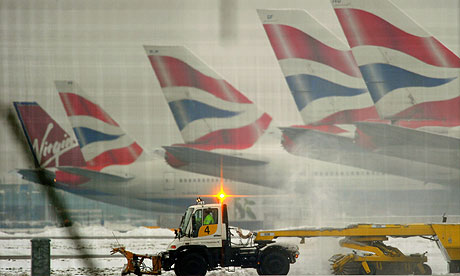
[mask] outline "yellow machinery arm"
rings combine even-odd
[[[256,239],[261,241],[266,240],[268,241],[280,237],[322,237],[367,237],[372,236],[377,237],[386,236],[399,237],[422,236],[432,236],[436,234],[432,225],[428,224],[410,224],[406,225],[394,224],[387,224],[383,225],[379,224],[359,224],[355,225],[351,225],[345,228],[332,228],[310,229],[283,230],[269,231],[259,231]],[[450,225],[454,227],[460,227],[460,225]]]
[[[297,237],[301,238],[324,237],[346,237],[339,242],[342,247],[372,252],[363,256],[355,254],[343,255],[339,254],[335,255],[330,259],[333,271],[337,274],[373,274],[377,272],[381,274],[416,273],[423,274],[431,274],[431,269],[425,263],[427,260],[426,255],[418,254],[407,256],[402,253],[399,249],[386,245],[382,242],[391,237],[414,237],[419,236],[432,238],[438,245],[449,264],[449,268],[450,272],[460,272],[460,224],[409,224],[405,225],[399,224],[360,224],[349,226],[345,228],[301,229],[291,230],[258,231],[255,242],[269,242],[279,237]]]

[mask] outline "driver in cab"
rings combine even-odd
[[[204,225],[215,224],[215,221],[211,210],[209,210],[207,214],[204,219],[203,224]]]

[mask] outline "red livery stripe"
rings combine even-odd
[[[160,83],[161,87],[176,87],[174,86],[194,87],[210,93],[219,98],[230,102],[245,103],[252,103],[252,102],[226,81],[221,79],[216,79],[203,74],[182,61],[172,57],[166,56],[149,56],[150,61]]]
[[[357,145],[365,149],[370,150],[375,150],[377,147],[374,142],[374,138],[371,136],[366,134],[357,127],[356,129],[355,136],[355,140],[354,140]]]
[[[391,117],[390,119],[417,119],[440,120],[444,120],[448,121],[457,122],[460,120],[460,96],[455,98],[447,100],[442,101],[428,102],[417,104]]]
[[[345,130],[337,126],[333,125],[295,125],[291,127],[298,128],[315,130],[327,133],[333,134],[337,134],[347,132],[347,130]]]
[[[302,31],[290,26],[274,24],[264,24],[264,27],[278,60],[292,58],[300,58],[315,61],[332,67],[348,75],[356,77],[361,77],[361,74],[355,60],[352,56],[351,51],[346,51],[338,50],[327,45],[310,36]]]
[[[73,185],[78,185],[83,184],[89,181],[90,179],[84,176],[73,174],[66,172],[57,170],[55,174],[56,178],[56,182],[68,184]]]
[[[53,155],[52,154],[50,158],[55,158],[54,160],[49,163],[46,167],[48,168],[60,166],[68,166],[83,167],[87,164],[86,163],[81,152],[81,148],[77,145],[70,150],[61,155],[57,157]],[[41,164],[42,164],[48,160],[49,158],[42,160]],[[59,159],[57,165],[56,162],[56,158],[57,158]]]
[[[166,152],[165,155],[165,159],[169,165],[170,165],[175,168],[178,168],[186,165],[189,164],[177,158],[172,154],[168,152]]]
[[[135,142],[130,145],[131,146],[110,150],[106,151],[97,156],[91,160],[87,162],[89,170],[90,169],[99,171],[108,166],[113,165],[127,165],[132,163],[136,161],[138,157],[142,154],[142,148]]]
[[[59,125],[51,116],[36,103],[15,103],[19,118],[24,128],[29,145],[34,153],[37,164],[45,168],[60,166],[74,166],[78,167],[87,165],[84,159],[78,144],[74,146],[75,142]],[[57,165],[55,160],[58,160]],[[46,166],[44,164],[48,162]]]
[[[364,121],[369,120],[380,119],[377,112],[375,106],[371,106],[365,108],[359,109],[345,110],[337,112],[326,117],[314,124],[348,124],[356,122]]]
[[[296,145],[292,139],[287,135],[283,132],[282,137],[282,144],[285,149],[290,153],[294,153],[296,148],[295,149]]]
[[[428,64],[441,67],[460,68],[460,59],[434,37],[421,37],[410,34],[400,29],[383,19],[366,11],[348,8],[349,9],[335,9],[337,15],[351,48],[362,45],[370,45],[384,47],[403,52],[420,60]]]
[[[97,105],[78,95],[73,93],[63,92],[59,92],[59,96],[60,96],[67,114],[69,116],[76,116],[81,115],[93,117],[112,125],[119,126],[104,110]]]
[[[417,129],[417,128],[430,126],[437,127],[445,127],[447,128],[460,126],[460,119],[459,117],[457,121],[450,121],[430,120],[405,120],[397,121],[395,124],[399,126],[413,129]]]
[[[219,148],[232,149],[236,149],[240,150],[249,148],[253,145],[269,126],[272,119],[268,114],[264,113],[258,120],[251,124],[235,129],[222,129],[207,134],[197,139],[193,143],[185,144],[181,144],[180,146],[190,147],[203,150],[211,150]]]

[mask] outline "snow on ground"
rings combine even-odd
[[[99,226],[90,227],[78,227],[79,235],[86,236],[112,237],[112,232],[117,238],[118,242],[128,250],[138,253],[152,254],[164,250],[169,242],[173,239],[174,235],[170,229],[150,229],[141,227],[122,232]],[[288,238],[279,240],[299,244],[300,249],[300,255],[298,261],[292,266],[289,275],[330,275],[328,259],[333,255],[339,253],[349,253],[350,249],[340,248],[339,243],[340,238],[307,238],[305,244],[300,244],[298,238]],[[88,275],[109,276],[119,275],[125,262],[125,258],[103,258],[99,259],[92,259],[98,270],[88,271],[82,259],[55,259],[51,260],[52,275],[61,276],[84,276]],[[447,274],[447,265],[435,242],[420,238],[415,237],[411,238],[392,238],[386,244],[397,247],[405,254],[428,252],[428,263],[432,268],[434,274]],[[31,249],[30,239],[34,237],[68,237],[68,228],[47,228],[42,231],[34,233],[26,233],[6,234],[0,231],[0,238],[11,237],[27,237],[23,239],[0,239],[1,255],[30,255]],[[11,276],[16,275],[25,276],[30,275],[30,260],[0,260],[0,276]],[[87,239],[80,241],[80,245],[88,251],[85,253],[105,255],[109,254],[112,247],[119,246],[114,238],[108,239]],[[73,240],[65,239],[51,239],[51,254],[56,255],[79,254],[79,250]],[[258,275],[254,269],[243,269],[238,268],[228,271],[215,271],[207,274],[214,276],[221,276]],[[134,236],[149,237],[144,239],[132,239],[123,237]],[[171,271],[163,275],[175,275]]]
[[[0,231],[0,237],[15,237],[19,236],[24,237],[24,236],[37,237],[65,237],[69,236],[69,232],[77,232],[81,236],[113,236],[113,233],[116,237],[127,236],[167,236],[174,237],[174,232],[169,229],[140,227],[136,228],[120,225],[112,226],[110,225],[106,227],[102,226],[82,226],[77,223],[71,227],[46,227],[42,229],[35,229],[27,230],[27,232],[16,230]],[[121,228],[124,229],[128,228],[128,230],[116,230]],[[14,234],[10,233],[14,231]]]

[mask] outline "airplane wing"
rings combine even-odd
[[[264,186],[271,185],[262,179],[265,179],[262,176],[267,174],[268,166],[268,162],[261,160],[257,160],[239,156],[218,153],[197,149],[182,145],[177,145],[173,146],[165,146],[166,154],[166,161],[173,167],[183,170],[212,176],[217,177],[221,177],[221,169],[222,167],[223,178]]]
[[[134,177],[133,176],[125,175],[120,175],[105,173],[88,169],[79,167],[58,167],[59,170],[68,173],[85,177],[91,179],[92,181],[103,182],[125,182],[133,179]]]
[[[32,169],[16,169],[12,171],[18,174],[24,179],[31,182],[38,183],[44,185],[50,185],[54,184],[54,182],[55,174],[48,170],[40,168],[36,168]]]
[[[382,152],[364,148],[360,145],[356,143],[354,139],[316,130],[294,127],[282,128],[283,134],[283,146],[291,153],[296,155],[333,163],[347,165],[366,170],[401,176],[426,182],[436,183],[448,185],[458,185],[458,180],[460,177],[460,170],[457,168],[453,168],[427,163],[420,160],[410,160],[396,156],[383,154]]]
[[[199,163],[209,165],[217,165],[219,168],[221,164],[225,167],[228,166],[259,166],[268,164],[268,162],[259,160],[254,160],[246,158],[228,155],[213,152],[202,150],[200,150],[185,146],[165,146],[164,149],[178,159],[186,163]]]
[[[284,140],[282,144],[289,152],[299,150],[299,146],[304,145],[308,145],[308,150],[309,154],[317,154],[319,155],[324,153],[324,150],[331,149],[335,150],[339,149],[346,152],[353,152],[357,151],[361,152],[364,150],[360,147],[357,147],[352,138],[348,137],[341,136],[334,133],[328,133],[318,130],[299,127],[284,127],[280,128],[283,133]],[[292,142],[301,136],[303,140],[306,139],[300,144]]]
[[[17,173],[24,179],[36,183],[49,186],[55,186],[61,188],[66,188],[69,186],[67,182],[71,182],[74,184],[82,184],[90,180],[94,183],[109,183],[125,182],[135,178],[131,176],[123,176],[95,171],[83,168],[73,167],[60,167],[55,171],[41,168],[33,169],[19,169],[13,170]],[[62,177],[67,177],[66,181],[62,182]]]
[[[369,122],[361,122],[356,123],[360,136],[357,140],[358,143],[364,142],[370,144],[374,147],[374,151],[385,155],[397,157],[415,161],[458,169],[460,162],[460,139],[455,138],[433,133],[392,125]]]

